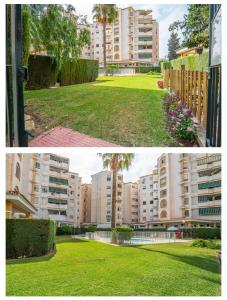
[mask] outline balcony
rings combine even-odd
[[[211,176],[208,176],[198,177],[197,182],[203,183],[201,182],[207,182],[215,180],[221,180],[221,173],[217,174]]]
[[[63,215],[61,215],[49,214],[49,218],[52,220],[57,221],[66,221],[67,220],[67,216]]]
[[[66,200],[67,200],[69,196],[67,195],[69,194],[61,194],[53,192],[49,192],[48,191],[47,196],[51,198],[52,197],[54,196],[54,198],[58,199],[61,200],[59,199]]]

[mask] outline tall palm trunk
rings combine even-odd
[[[117,169],[114,169],[113,172],[112,190],[112,205],[111,222],[111,229],[115,228],[116,226],[116,205],[117,183]]]
[[[106,61],[106,22],[103,22],[103,56],[104,72],[105,76],[107,76]]]

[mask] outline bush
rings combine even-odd
[[[220,250],[221,248],[221,244],[218,242],[216,242],[212,240],[207,240],[200,239],[193,241],[194,242],[190,245],[193,247],[205,248],[214,249]]]
[[[111,230],[114,232],[132,232],[135,230],[133,228],[129,227],[116,227]]]
[[[139,66],[135,68],[137,74],[138,73],[147,73],[151,71],[151,72],[155,72],[160,73],[161,71],[161,67],[159,66]]]
[[[55,249],[55,237],[56,231],[55,222],[50,220],[28,219],[6,219],[6,257],[11,259],[23,257],[41,256],[47,254]]]
[[[168,230],[166,228],[160,227],[155,227],[151,228],[137,228],[133,230],[136,231],[144,231],[147,232],[145,231],[158,232],[165,232]]]
[[[97,230],[96,226],[90,226],[86,228],[86,232],[95,232]]]
[[[95,81],[98,76],[98,62],[97,60],[77,59],[69,59],[68,61],[64,63],[61,69],[59,76],[60,85],[63,86],[67,85],[71,85],[89,82]]]
[[[124,241],[129,241],[131,239],[134,229],[130,227],[117,227],[112,229],[112,240],[116,242],[114,243],[120,244],[124,244]]]
[[[196,228],[192,228],[192,238],[210,239],[221,239],[221,230],[220,228],[206,227],[194,227]]]
[[[74,235],[80,234],[80,228],[74,227],[67,225],[63,225],[59,227],[57,227],[56,235],[58,236],[65,235],[69,235],[76,234]]]
[[[25,86],[26,90],[32,90],[48,88],[51,86],[54,86],[57,80],[57,67],[55,62],[54,59],[48,56],[34,55],[30,55],[28,63],[28,80]]]

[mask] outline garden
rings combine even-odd
[[[41,257],[37,257],[13,260],[8,260],[6,268],[6,292],[7,296],[171,296],[220,296],[221,292],[221,282],[220,265],[216,257],[216,250],[205,247],[192,247],[190,243],[155,244],[151,245],[127,247],[115,246],[83,239],[73,239],[66,237],[58,237],[57,247],[57,251],[55,255],[52,254]]]

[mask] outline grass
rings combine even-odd
[[[136,296],[140,295],[149,296],[220,296],[221,282],[220,268],[215,255],[215,250],[200,248],[195,248],[185,243],[151,245],[132,247],[119,247],[96,242],[97,241],[75,240],[63,240],[58,242],[56,255],[43,257],[9,261],[6,268],[7,296],[84,296],[88,295],[93,296]]]
[[[146,75],[142,75],[119,77],[99,77],[97,81],[90,83],[68,86],[59,88],[25,92],[26,113],[33,116],[35,122],[43,131],[59,125],[111,142],[124,146],[165,146],[174,145],[173,140],[166,129],[166,124],[162,110],[162,101],[165,91],[158,89],[156,84],[160,77]]]

